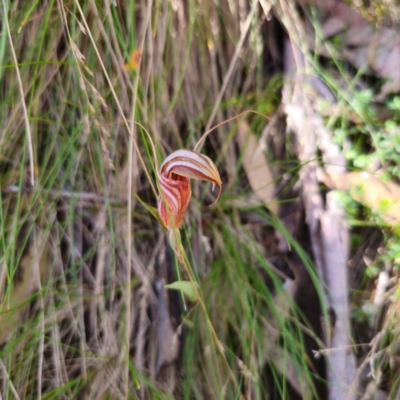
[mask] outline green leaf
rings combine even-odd
[[[135,194],[136,199],[140,202],[147,211],[154,216],[163,228],[166,229],[164,224],[161,219],[158,212],[158,209],[149,205],[140,198],[139,195]]]
[[[164,286],[167,289],[178,290],[180,291],[187,296],[190,300],[195,301],[197,297],[195,289],[192,283],[188,281],[176,281],[172,283]]]

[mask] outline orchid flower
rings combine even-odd
[[[188,207],[191,195],[190,179],[197,179],[211,182],[214,188],[216,183],[219,187],[219,192],[217,198],[211,205],[215,204],[218,200],[220,196],[222,188],[222,184],[219,173],[214,163],[208,157],[194,151],[188,150],[177,150],[171,154],[166,158],[157,172],[160,185],[160,195],[158,199],[158,212],[161,219],[167,229],[179,228],[182,223]]]

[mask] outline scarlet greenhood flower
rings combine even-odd
[[[160,217],[166,228],[170,229],[175,227],[178,228],[182,223],[188,207],[191,195],[190,179],[196,179],[212,182],[213,190],[216,183],[219,187],[219,192],[216,200],[211,205],[215,204],[218,200],[220,196],[222,188],[222,184],[219,173],[214,163],[208,157],[191,150],[177,150],[171,154],[164,160],[158,173],[161,193],[158,200],[158,212]]]

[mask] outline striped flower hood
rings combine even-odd
[[[211,205],[215,204],[218,200],[220,196],[222,188],[222,184],[219,173],[214,163],[208,157],[194,151],[188,150],[177,150],[168,156],[161,165],[158,175],[160,186],[160,195],[158,201],[158,210],[160,217],[167,229],[178,228],[182,223],[188,207],[191,195],[190,179],[194,179],[208,181],[212,183],[214,188],[216,183],[219,187],[219,192],[216,200]]]

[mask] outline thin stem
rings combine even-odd
[[[18,65],[17,57],[15,51],[13,43],[9,24],[8,19],[8,13],[7,9],[6,0],[3,0],[4,17],[4,21],[6,26],[8,36],[16,72],[19,89],[21,95],[21,99],[24,117],[26,130],[28,148],[30,169],[30,182],[33,187],[35,183],[34,172],[34,157],[33,150],[32,135],[30,126],[28,113],[25,100],[25,96],[21,77]]]
[[[3,371],[4,376],[8,382],[10,386],[10,388],[15,398],[15,399],[20,400],[20,398],[17,391],[16,391],[15,387],[12,382],[7,371],[3,362],[1,358],[0,359],[0,366]]]
[[[271,119],[265,115],[257,111],[251,110],[246,110],[216,125],[212,128],[205,132],[198,141],[195,146],[193,150],[193,151],[197,151],[200,152],[203,144],[208,135],[215,130],[221,126],[244,115],[248,113],[252,113],[261,116],[269,121],[271,121]]]
[[[180,238],[180,234],[179,230],[175,228],[174,230],[169,232],[174,235],[175,246],[171,242],[171,246],[174,251],[177,258],[179,264],[192,285],[195,292],[196,298],[199,303],[205,317],[208,326],[217,348],[227,368],[230,377],[236,386],[239,386],[226,358],[223,346],[219,339],[217,334],[214,328],[208,315],[206,306],[202,298],[199,290],[195,281],[192,276],[189,268],[185,260],[184,256],[185,252]],[[170,237],[170,243],[171,241],[171,235]]]
[[[131,276],[132,244],[132,198],[133,176],[133,159],[134,155],[133,150],[133,144],[135,144],[136,154],[141,155],[137,147],[134,133],[136,105],[141,63],[141,56],[139,59],[132,97],[132,111],[129,142],[128,179],[128,214],[127,229],[128,245],[127,254],[128,258],[127,263],[126,305],[126,338],[125,336],[126,344],[125,385],[125,399],[129,399],[129,373],[130,351],[131,306]],[[150,20],[152,4],[152,0],[150,0],[148,5],[146,22],[143,30],[143,34],[139,48],[141,54],[143,51],[147,28]]]
[[[133,141],[133,144],[144,169],[146,175],[148,179],[156,198],[158,198],[158,194],[150,176],[140,152],[132,131],[125,116],[121,105],[119,101],[110,78],[105,67],[95,42],[88,25],[81,7],[78,0],[74,0],[81,15],[83,23],[86,29],[91,42],[95,51],[100,64],[108,84],[117,106],[125,125],[128,132]]]
[[[222,86],[219,92],[209,119],[205,128],[205,132],[209,130],[213,122],[225,92],[234,69],[237,61],[250,27],[252,19],[254,15],[259,1],[255,0],[245,22],[244,26],[233,56],[228,69],[223,81]]]

